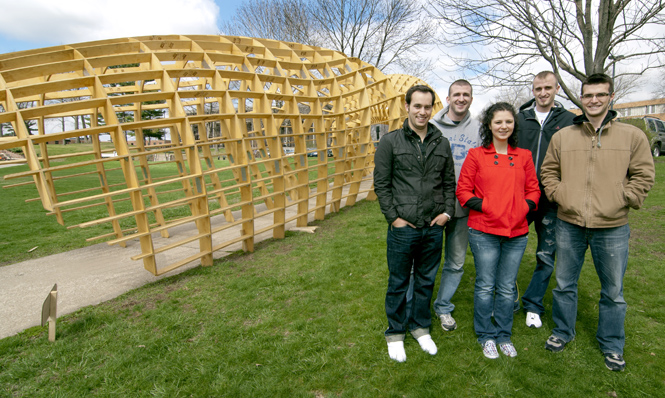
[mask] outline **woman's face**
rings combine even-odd
[[[494,142],[505,142],[512,135],[514,127],[514,118],[511,112],[505,110],[501,110],[495,112],[491,121],[490,125],[490,129],[492,133]]]

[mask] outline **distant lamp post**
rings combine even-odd
[[[612,67],[612,80],[614,83],[615,79],[615,72],[616,62],[617,62],[625,58],[625,56],[623,55],[613,56],[611,53],[608,57],[612,62],[613,60]],[[612,100],[610,105],[610,109],[613,109],[614,101],[615,100]]]

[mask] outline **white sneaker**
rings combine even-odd
[[[499,355],[497,351],[496,344],[494,340],[487,340],[483,345],[483,352],[484,356],[490,359],[495,359],[499,357]]]
[[[507,343],[503,343],[499,344],[500,349],[503,354],[507,356],[512,358],[517,356],[517,352],[512,343],[508,342]]]
[[[390,358],[398,362],[406,362],[406,356],[404,348],[404,341],[396,341],[394,342],[388,342],[387,344]]]
[[[539,314],[531,312],[527,312],[526,320],[526,324],[528,327],[535,328],[539,328],[542,326],[542,322],[540,318]]]

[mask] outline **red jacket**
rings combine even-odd
[[[456,193],[460,203],[464,205],[474,196],[482,199],[482,213],[471,209],[468,221],[468,226],[482,232],[509,237],[519,236],[527,233],[529,228],[526,216],[530,209],[526,201],[528,199],[537,204],[540,197],[540,191],[531,152],[525,149],[508,147],[507,155],[497,154],[492,143],[489,148],[479,147],[470,149],[461,170]]]

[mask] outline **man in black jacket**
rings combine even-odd
[[[405,107],[408,115],[401,128],[384,135],[381,139],[375,154],[374,187],[382,211],[388,223],[387,244],[387,257],[389,276],[385,305],[389,326],[385,333],[390,358],[399,362],[407,360],[403,343],[408,329],[424,351],[432,355],[437,354],[437,348],[429,333],[431,322],[430,304],[441,255],[443,239],[443,226],[455,213],[455,171],[449,142],[436,127],[428,123],[431,118],[435,95],[432,89],[423,85],[417,85],[407,90]],[[412,265],[415,278],[412,308],[407,320],[406,307],[406,295]]]
[[[559,130],[572,124],[575,115],[563,108],[555,99],[556,95],[560,88],[556,77],[553,72],[543,71],[536,75],[533,82],[532,91],[534,98],[521,106],[518,116],[518,147],[531,150],[537,174],[540,182],[540,168],[552,136]],[[537,211],[528,213],[529,223],[534,222],[538,240],[536,252],[536,266],[531,280],[527,289],[522,297],[522,303],[527,314],[526,323],[529,327],[539,328],[543,325],[540,318],[544,313],[543,298],[546,292],[555,265],[555,228],[557,217],[557,207],[555,203],[549,202],[540,183],[541,195]],[[519,294],[516,290],[516,305],[519,309]]]

